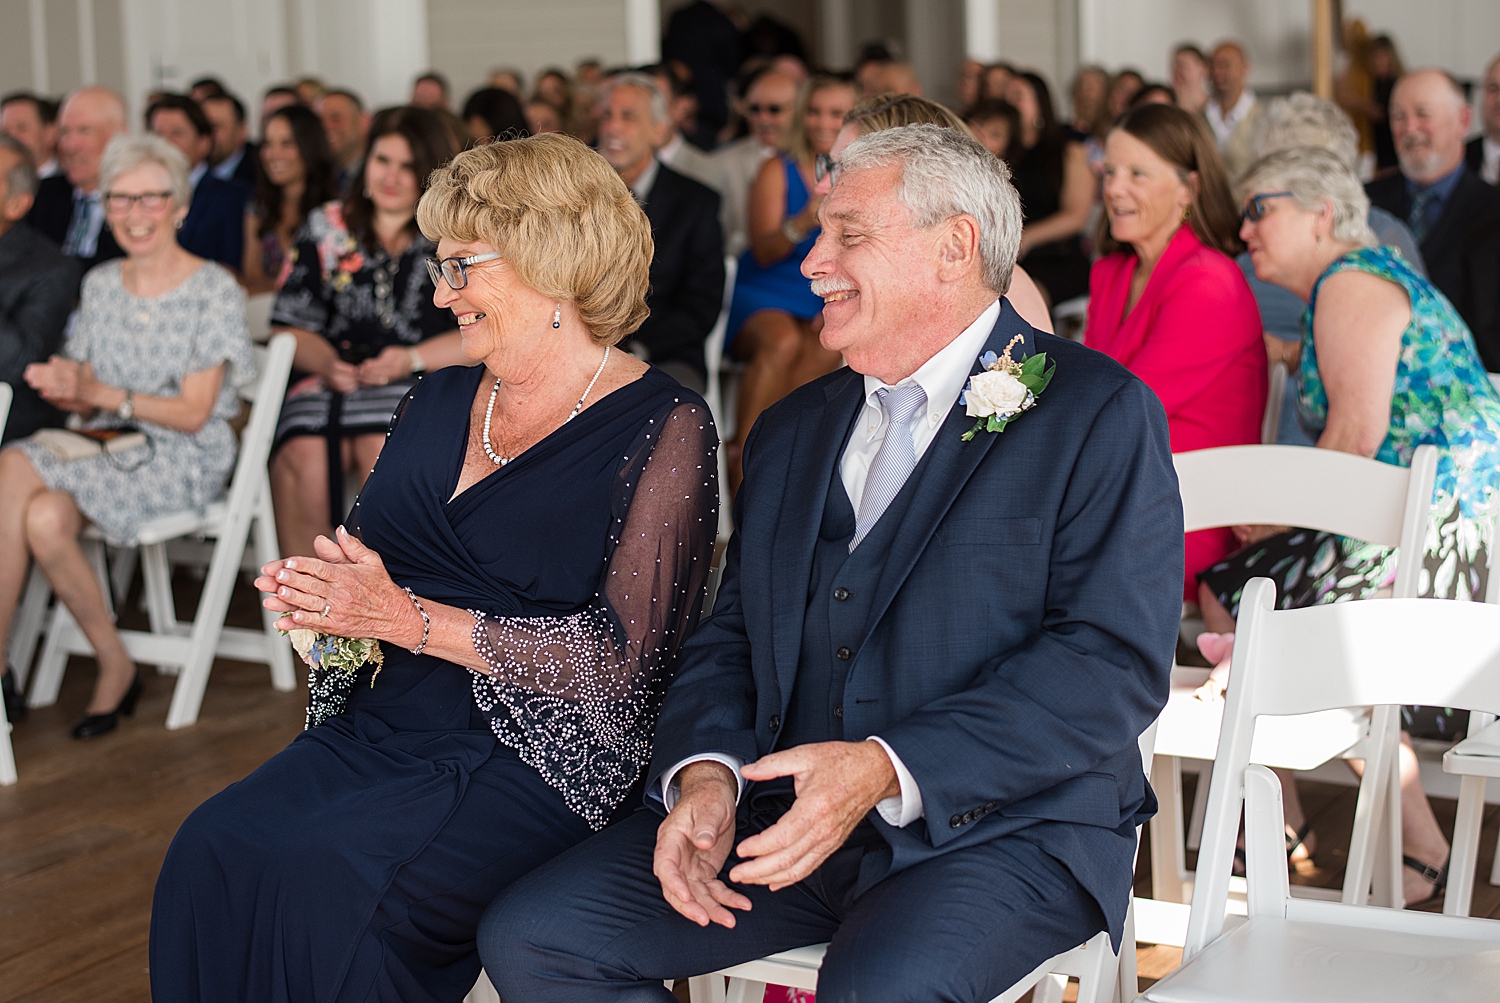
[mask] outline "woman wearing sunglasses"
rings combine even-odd
[[[1127,113],[1106,136],[1102,192],[1105,210],[1096,241],[1102,255],[1092,268],[1085,344],[1111,356],[1148,384],[1166,408],[1173,452],[1258,443],[1268,389],[1267,362],[1256,303],[1232,256],[1240,250],[1235,209],[1225,171],[1205,121],[1174,106],[1146,105]],[[1196,573],[1226,556],[1236,545],[1230,529],[1194,532],[1186,536],[1184,599],[1197,597]]]
[[[154,1001],[460,1001],[481,970],[474,940],[484,908],[511,882],[641,805],[656,718],[677,652],[698,619],[717,526],[716,435],[703,399],[616,346],[644,320],[652,243],[649,221],[607,161],[573,138],[551,134],[472,148],[436,172],[419,208],[421,231],[438,240],[434,301],[458,321],[464,358],[479,365],[434,371],[407,395],[346,532],[317,540],[316,557],[300,555],[266,566],[256,584],[284,627],[379,641],[384,663],[353,674],[315,669],[308,730],[259,769],[197,809],[176,835],[161,871],[152,912],[151,993]]]
[[[416,227],[415,210],[429,175],[453,155],[453,145],[440,120],[424,109],[398,108],[380,112],[372,124],[365,158],[351,180],[345,198],[313,210],[296,239],[286,277],[273,308],[272,324],[297,336],[296,376],[279,419],[271,468],[271,482],[282,554],[311,554],[314,537],[331,534],[345,512],[344,475],[361,484],[378,457],[392,413],[422,373],[462,361],[452,315],[432,304],[433,285],[423,262],[435,249]]]
[[[0,452],[0,638],[8,634],[26,576],[29,556],[35,560],[96,651],[98,675],[90,702],[72,731],[75,738],[91,738],[116,728],[120,715],[132,715],[143,683],[114,625],[106,598],[76,538],[91,523],[113,544],[133,544],[143,523],[167,513],[206,506],[221,494],[235,462],[236,440],[228,422],[240,411],[236,389],[254,379],[243,292],[228,270],[183,251],[175,236],[192,200],[186,160],[176,147],[153,135],[112,139],[102,158],[100,187],[105,220],[126,258],[101,264],[88,273],[62,356],[26,367],[24,378],[45,400],[82,417],[85,430],[102,438],[127,428],[141,436],[133,447],[69,458],[54,452],[61,430],[47,430]]]

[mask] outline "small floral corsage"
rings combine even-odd
[[[352,678],[356,671],[367,663],[373,663],[376,667],[371,679],[371,687],[383,666],[383,654],[378,641],[372,638],[349,638],[326,634],[303,628],[283,632],[290,640],[294,649],[306,665],[315,670],[332,670],[342,672]]]
[[[978,360],[986,371],[971,377],[959,400],[965,405],[967,415],[978,419],[973,427],[962,436],[963,441],[970,441],[979,431],[1002,432],[1010,420],[1036,405],[1038,397],[1048,385],[1056,368],[1055,364],[1048,366],[1045,353],[1037,353],[1018,363],[1011,358],[1012,349],[1025,338],[1017,333],[1000,355],[989,351]]]

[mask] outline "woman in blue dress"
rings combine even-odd
[[[308,730],[251,775],[200,806],[177,832],[158,880],[152,914],[150,969],[155,1001],[461,1001],[480,972],[474,937],[481,911],[510,882],[637,806],[655,718],[675,654],[695,623],[709,569],[716,521],[715,433],[703,400],[614,346],[643,320],[652,243],[647,219],[609,165],[573,138],[547,135],[468,150],[436,173],[418,211],[422,231],[439,242],[435,300],[457,318],[466,357],[483,365],[440,369],[416,384],[396,412],[385,448],[345,531],[317,540],[317,554],[272,563],[256,583],[285,628],[378,641],[383,665],[313,669]]]
[[[840,77],[819,75],[806,86],[789,134],[788,150],[765,161],[751,189],[748,206],[749,248],[740,256],[726,330],[726,352],[747,365],[739,387],[734,436],[727,446],[730,481],[736,488],[740,475],[740,448],[759,414],[792,390],[839,367],[840,355],[822,348],[812,322],[822,312],[823,300],[812,293],[800,267],[820,232],[816,216],[822,197],[814,195],[816,157],[828,154],[856,97],[853,83]]]

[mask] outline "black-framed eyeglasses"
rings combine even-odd
[[[107,210],[118,215],[126,214],[138,203],[147,213],[157,213],[166,209],[173,201],[173,194],[169,191],[134,193],[105,192],[100,200]]]
[[[501,259],[502,255],[497,252],[489,252],[465,257],[451,257],[440,260],[429,257],[425,259],[426,266],[435,287],[438,283],[440,278],[448,283],[451,289],[455,291],[463,289],[467,284],[467,268],[473,265]]]
[[[1261,221],[1266,214],[1265,200],[1283,197],[1291,197],[1295,194],[1289,190],[1254,195],[1249,198],[1241,214],[1241,220],[1256,223]]]
[[[830,183],[836,182],[838,174],[842,172],[842,165],[840,161],[833,159],[830,154],[820,153],[815,156],[815,181],[820,182],[826,177],[830,178]]]

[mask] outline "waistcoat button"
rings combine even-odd
[[[834,712],[834,716],[839,719],[842,719],[843,713],[842,704],[835,706]]]
[[[846,588],[838,587],[833,591],[833,597],[838,601],[845,601],[849,597],[850,593]]]
[[[772,715],[768,722],[768,728],[771,733],[774,734],[779,731],[780,723],[780,719],[778,715]]]
[[[836,657],[840,660],[848,661],[852,656],[852,650],[846,646],[840,646],[836,652]]]

